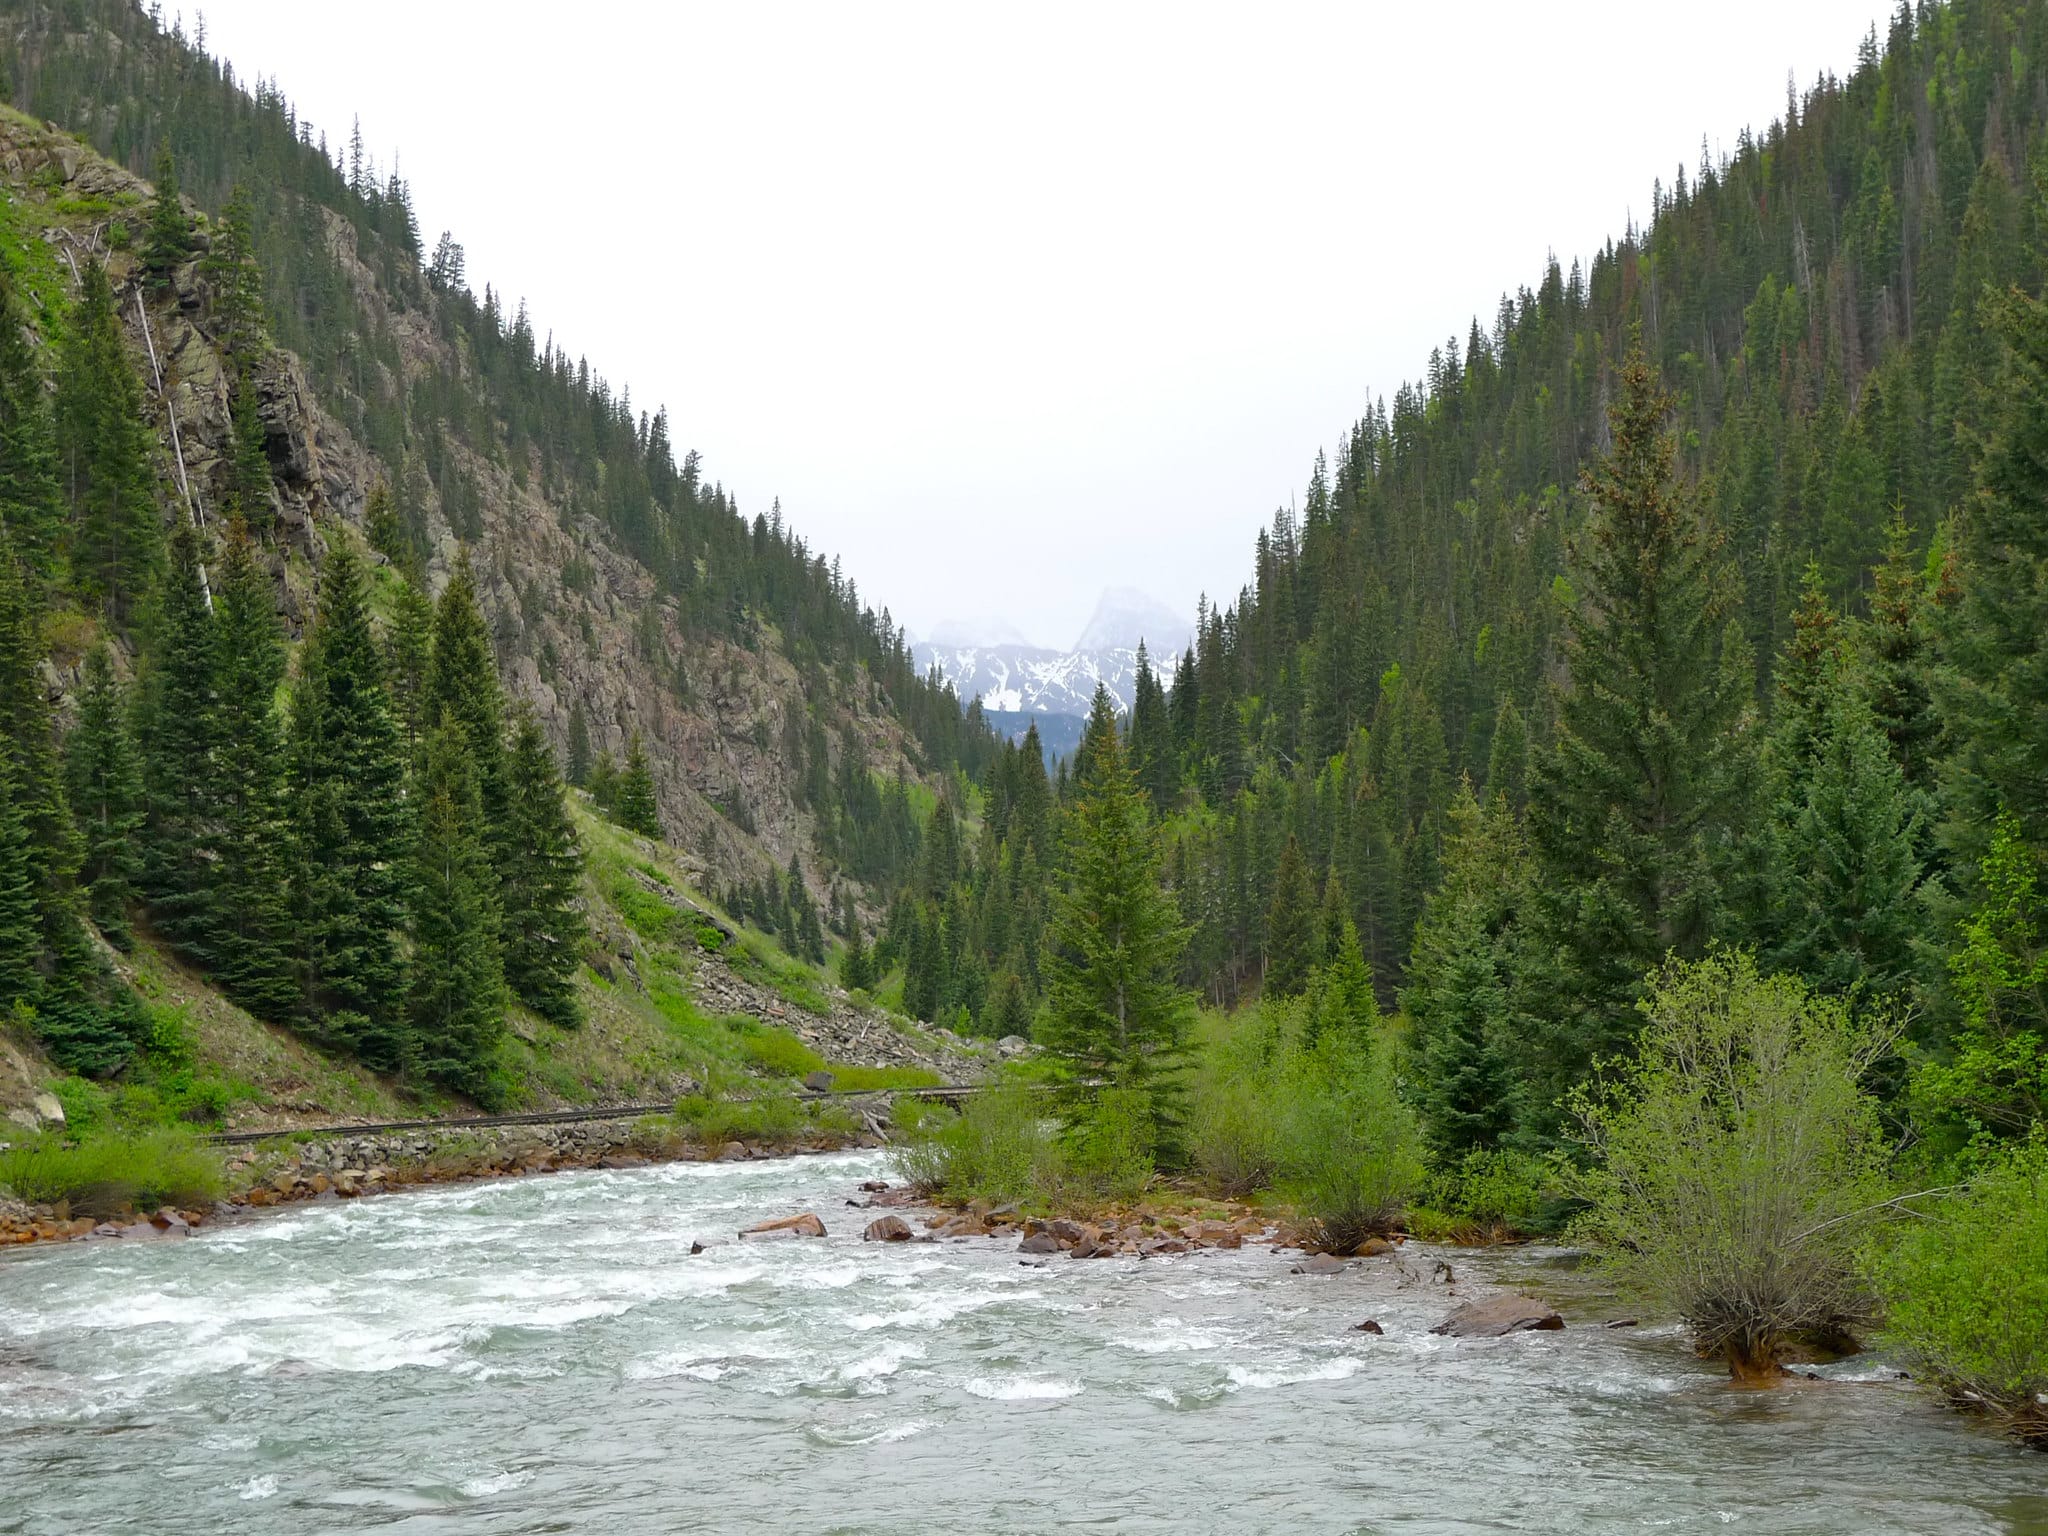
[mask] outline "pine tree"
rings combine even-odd
[[[1264,994],[1280,999],[1299,996],[1306,988],[1310,974],[1321,959],[1317,912],[1307,867],[1296,838],[1288,837],[1273,877],[1274,893],[1265,917]]]
[[[591,776],[591,745],[586,714],[580,697],[572,705],[568,727],[567,762],[566,778],[568,783],[579,788],[587,787]]]
[[[11,1013],[17,1006],[33,1004],[41,984],[36,965],[43,948],[36,896],[35,862],[27,822],[20,800],[12,755],[0,750],[0,1013]]]
[[[1355,924],[1347,914],[1340,914],[1336,937],[1325,946],[1326,959],[1310,979],[1311,1007],[1309,1017],[1311,1045],[1330,1033],[1347,1032],[1368,1043],[1380,1017],[1372,981]]]
[[[141,769],[129,729],[127,701],[114,673],[111,656],[103,643],[88,654],[78,720],[65,744],[66,787],[72,814],[83,841],[82,878],[93,922],[112,945],[125,950],[132,941],[128,915],[140,869],[137,838],[144,818]]]
[[[170,563],[159,586],[143,694],[141,753],[147,813],[142,836],[141,884],[157,931],[185,956],[207,970],[216,963],[217,928],[213,887],[217,802],[216,750],[220,743],[217,689],[219,666],[214,614],[209,607],[197,532],[181,520],[172,539]]]
[[[162,535],[150,465],[152,438],[144,422],[141,388],[126,354],[105,270],[93,262],[83,270],[80,293],[59,349],[54,415],[59,477],[71,510],[71,574],[82,596],[121,618],[146,590],[161,561]]]
[[[1972,862],[1980,858],[1991,829],[2002,814],[2016,817],[2022,840],[2033,849],[2048,847],[2048,519],[2041,511],[2048,503],[2048,304],[2015,293],[2002,305],[2001,324],[2007,349],[1996,393],[1997,410],[1978,475],[1978,484],[1960,519],[1964,578],[1962,600],[1946,646],[1952,667],[1941,701],[1955,733],[1944,781],[1957,816],[1948,838]]]
[[[214,331],[220,347],[244,383],[249,369],[260,359],[264,345],[262,277],[255,258],[251,203],[246,187],[237,184],[212,226],[208,253],[200,265],[210,291]]]
[[[27,333],[27,321],[10,276],[0,271],[0,528],[5,530],[32,584],[39,586],[51,578],[63,521],[53,428],[35,354]]]
[[[513,995],[548,1021],[568,1029],[581,1023],[572,984],[588,932],[578,902],[582,865],[581,850],[566,808],[551,749],[533,712],[523,706],[517,714],[508,766],[509,854],[500,889],[504,978]]]
[[[1918,897],[1922,870],[1915,849],[1919,827],[1913,798],[1865,701],[1846,679],[1836,684],[1822,711],[1820,728],[1803,773],[1787,785],[1796,800],[1779,811],[1785,842],[1779,858],[1785,880],[1776,915],[1775,959],[1828,991],[1882,997],[1903,993],[1915,973],[1914,943],[1924,924]]]
[[[413,942],[406,1010],[411,1057],[424,1077],[488,1105],[497,1098],[491,1070],[503,1028],[504,983],[499,950],[499,913],[492,893],[497,881],[482,835],[483,815],[467,727],[448,712],[429,736],[417,838],[411,860],[409,931]]]
[[[849,991],[869,990],[874,984],[873,957],[857,924],[848,933],[846,945],[842,953],[839,967],[841,984]]]
[[[409,580],[401,582],[395,598],[384,646],[393,711],[400,727],[407,762],[417,764],[422,760],[430,715],[428,684],[436,614],[419,586]]]
[[[194,240],[193,224],[182,206],[174,160],[166,147],[158,153],[154,171],[155,193],[151,205],[143,254],[143,268],[158,281],[166,280],[176,267],[191,257]]]
[[[425,686],[426,720],[453,724],[464,732],[484,818],[484,832],[496,866],[502,869],[508,857],[506,839],[509,835],[504,704],[488,630],[478,604],[475,583],[467,561],[459,561],[436,606],[432,646]]]
[[[609,816],[616,819],[619,785],[619,772],[609,750],[601,750],[591,768],[586,787],[594,803]]]
[[[405,913],[405,873],[410,835],[403,752],[369,618],[363,569],[353,552],[342,546],[329,555],[292,705],[290,751],[294,813],[293,912],[303,994],[319,1031],[379,1070],[398,1071],[406,1058],[405,979],[396,938]]]
[[[226,515],[261,526],[270,523],[272,512],[272,474],[266,445],[267,435],[257,404],[257,390],[252,378],[246,375],[237,380],[233,388],[230,411],[230,450],[225,502]]]
[[[1869,615],[1859,634],[1870,679],[1871,706],[1909,788],[1922,797],[1932,795],[1943,750],[1942,721],[1934,706],[1931,688],[1933,663],[1928,582],[1912,547],[1912,534],[1902,515],[1894,517],[1887,531],[1885,557],[1874,576]]]
[[[1623,368],[1620,397],[1611,411],[1612,450],[1584,475],[1583,489],[1593,506],[1574,564],[1577,600],[1567,619],[1570,684],[1556,693],[1556,740],[1539,762],[1529,805],[1529,834],[1543,874],[1538,893],[1546,929],[1567,968],[1557,1005],[1556,1055],[1578,1068],[1621,1047],[1634,1031],[1633,1005],[1643,978],[1666,954],[1697,955],[1707,943],[1717,901],[1716,858],[1740,825],[1736,728],[1744,704],[1719,656],[1727,597],[1718,537],[1694,490],[1674,476],[1676,445],[1665,424],[1672,405],[1637,347]]]
[[[1071,806],[1065,877],[1050,920],[1044,959],[1048,1003],[1039,1028],[1039,1040],[1067,1084],[1095,1083],[1143,1092],[1149,1099],[1155,1157],[1170,1163],[1181,1122],[1179,1073],[1187,1048],[1194,1000],[1179,986],[1178,969],[1189,935],[1172,896],[1161,884],[1162,860],[1158,839],[1114,731],[1097,740],[1088,756],[1086,785]]]
[[[989,986],[983,1017],[983,1032],[999,1040],[1013,1037],[1028,1038],[1031,1032],[1031,1016],[1029,1002],[1023,981],[1014,970],[1006,968],[998,973]]]
[[[218,818],[214,887],[214,970],[226,993],[261,1018],[289,1019],[298,1001],[289,954],[287,759],[277,698],[287,669],[284,642],[270,577],[257,564],[244,526],[233,525],[222,562],[216,619],[218,753],[213,798]]]
[[[1518,816],[1526,808],[1529,743],[1526,725],[1511,696],[1503,695],[1496,717],[1488,762],[1485,790],[1488,799],[1501,798]]]
[[[627,762],[619,778],[614,797],[613,819],[628,830],[650,838],[661,838],[662,831],[651,771],[639,734],[635,732],[630,740]]]

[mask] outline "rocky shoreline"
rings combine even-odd
[[[106,1221],[74,1216],[65,1205],[34,1205],[0,1198],[0,1248],[44,1242],[188,1235],[193,1229],[243,1217],[256,1210],[300,1202],[350,1200],[424,1186],[593,1168],[628,1168],[675,1161],[730,1161],[815,1154],[884,1144],[872,1133],[849,1135],[817,1131],[785,1144],[701,1143],[666,1125],[624,1121],[439,1131],[430,1129],[256,1144],[228,1159],[229,1195],[203,1210],[167,1206]]]

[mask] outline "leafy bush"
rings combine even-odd
[[[1723,1357],[1738,1379],[1769,1379],[1784,1341],[1802,1334],[1839,1335],[1869,1318],[1869,1299],[1855,1259],[1884,1194],[1885,1146],[1874,1103],[1860,1085],[1868,1068],[1892,1047],[1892,1028],[1856,1018],[1841,1000],[1814,997],[1795,976],[1761,977],[1750,955],[1722,952],[1697,963],[1672,962],[1652,980],[1636,1061],[1599,1091],[1581,1090],[1572,1103],[1597,1164],[1580,1183],[1590,1205],[1578,1229],[1603,1247],[1626,1287],[1674,1307],[1692,1328],[1701,1355]]]
[[[1394,1230],[1423,1177],[1420,1131],[1413,1113],[1399,1096],[1389,1050],[1372,1039],[1349,1031],[1327,1034],[1314,1045],[1292,1050],[1281,1071],[1280,1118],[1282,1187],[1309,1225],[1316,1243],[1331,1252],[1349,1252],[1366,1238]]]
[[[2033,1144],[2005,1155],[1971,1183],[1966,1192],[1932,1210],[1930,1220],[1913,1225],[1876,1266],[1876,1277],[1888,1311],[1887,1334],[1917,1361],[1919,1373],[1963,1403],[1983,1408],[2024,1439],[2048,1447],[2048,1141],[2037,1137]]]
[[[74,1214],[103,1218],[129,1211],[153,1211],[162,1206],[203,1207],[218,1199],[225,1184],[220,1157],[188,1134],[163,1129],[139,1135],[107,1134],[68,1143],[48,1134],[0,1152],[0,1186],[11,1188],[20,1199],[41,1204],[68,1202]]]
[[[1023,1200],[1059,1186],[1063,1163],[1045,1117],[1043,1098],[1024,1085],[1006,1082],[972,1097],[957,1116],[935,1106],[900,1105],[897,1124],[905,1139],[896,1156],[900,1175],[921,1193],[1004,1201]]]
[[[1139,1199],[1155,1174],[1154,1139],[1156,1120],[1150,1096],[1140,1089],[1104,1089],[1082,1108],[1068,1128],[1065,1143],[1065,1190],[1069,1199],[1106,1200],[1129,1203]]]
[[[689,1094],[679,1101],[675,1113],[676,1122],[703,1144],[721,1144],[731,1141],[774,1143],[798,1139],[809,1125],[803,1106],[788,1092],[762,1092],[750,1098],[728,1098],[708,1093]]]
[[[1429,1200],[1442,1216],[1463,1224],[1467,1236],[1488,1236],[1502,1233],[1548,1233],[1562,1228],[1572,1203],[1564,1188],[1566,1175],[1558,1163],[1504,1148],[1472,1150],[1454,1167],[1439,1171],[1428,1183]]]
[[[1207,1189],[1224,1199],[1240,1199],[1271,1185],[1279,1175],[1282,1155],[1276,1066],[1282,1023],[1273,1016],[1274,1005],[1267,1003],[1235,1021],[1208,1016],[1201,1023],[1202,1053],[1191,1105],[1188,1143],[1191,1163]]]
[[[800,1078],[825,1066],[823,1058],[788,1031],[762,1024],[741,1014],[727,1018],[727,1026],[735,1033],[741,1055],[755,1069],[769,1076],[784,1078]]]

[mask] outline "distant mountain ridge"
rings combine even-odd
[[[1017,740],[1036,718],[1049,755],[1064,755],[1079,738],[1079,723],[1088,714],[1097,684],[1105,686],[1120,712],[1130,709],[1135,690],[1139,646],[1143,644],[1163,682],[1170,684],[1175,660],[1193,636],[1193,624],[1147,594],[1129,587],[1105,590],[1090,621],[1073,647],[1065,650],[1023,643],[1011,626],[950,621],[935,627],[933,639],[913,642],[913,660],[922,673],[936,669],[964,704],[978,699],[992,727]]]

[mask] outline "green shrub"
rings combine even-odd
[[[961,1199],[1025,1200],[1058,1187],[1064,1168],[1044,1113],[1043,1098],[1023,1085],[1004,1083],[972,1097],[958,1116],[933,1107],[911,1112],[907,1102],[896,1122],[905,1139],[896,1156],[900,1175],[918,1191]]]
[[[1442,1216],[1463,1223],[1469,1236],[1486,1236],[1506,1232],[1529,1234],[1557,1232],[1565,1223],[1574,1205],[1565,1190],[1565,1176],[1558,1164],[1529,1154],[1503,1148],[1470,1150],[1456,1166],[1439,1172],[1427,1182],[1428,1198]]]
[[[1349,1252],[1366,1238],[1394,1230],[1423,1178],[1420,1131],[1412,1111],[1398,1094],[1390,1051],[1373,1039],[1348,1031],[1327,1034],[1313,1046],[1292,1050],[1282,1070],[1280,1114],[1282,1188],[1310,1228],[1314,1240],[1329,1252]]]
[[[1771,1380],[1782,1343],[1802,1335],[1839,1336],[1869,1317],[1869,1297],[1856,1260],[1886,1191],[1883,1176],[1887,1147],[1874,1103],[1861,1085],[1870,1067],[1892,1048],[1891,1027],[1855,1018],[1843,1001],[1813,996],[1796,976],[1763,977],[1747,954],[1722,952],[1696,963],[1673,962],[1651,979],[1636,1062],[1597,1092],[1582,1089],[1572,1103],[1597,1164],[1579,1184],[1590,1205],[1576,1228],[1604,1249],[1625,1287],[1674,1308],[1690,1326],[1701,1355],[1722,1357],[1738,1379]]]
[[[680,1099],[675,1112],[676,1122],[703,1144],[721,1144],[731,1141],[776,1143],[799,1139],[810,1125],[803,1107],[790,1092],[762,1091],[749,1098],[729,1098],[703,1091]]]
[[[2048,1140],[2037,1139],[2031,1146],[2006,1154],[1972,1182],[1966,1192],[1934,1208],[1928,1221],[1914,1224],[1876,1266],[1876,1278],[1888,1312],[1887,1335],[1917,1362],[1918,1372],[1961,1402],[1987,1411],[2023,1439],[2048,1447]]]
[[[41,1204],[67,1202],[74,1214],[104,1219],[129,1210],[148,1212],[167,1204],[183,1207],[204,1207],[220,1197],[225,1177],[218,1155],[186,1133],[161,1130],[138,1135],[101,1134],[68,1144],[49,1134],[0,1152],[0,1186],[11,1188],[20,1199]]]
[[[824,1059],[790,1032],[739,1015],[728,1017],[727,1026],[735,1033],[740,1054],[756,1070],[768,1076],[784,1078],[799,1078],[824,1068]]]
[[[1283,1056],[1281,1043],[1294,1014],[1284,1005],[1264,1003],[1234,1019],[1205,1014],[1198,1026],[1199,1064],[1190,1106],[1188,1148],[1191,1164],[1207,1189],[1221,1198],[1241,1199],[1272,1184],[1279,1175],[1282,1155],[1277,1064]]]
[[[1070,1196],[1092,1201],[1106,1199],[1128,1204],[1140,1198],[1154,1176],[1154,1133],[1156,1121],[1150,1096],[1140,1089],[1102,1089],[1079,1110],[1065,1138],[1065,1170]]]

